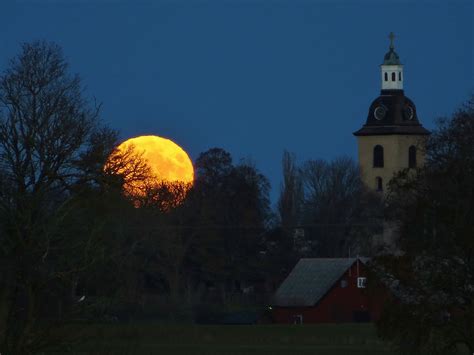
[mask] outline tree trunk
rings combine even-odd
[[[13,294],[13,291],[15,288],[14,282],[15,276],[14,272],[5,271],[0,286],[0,350],[6,347],[5,343],[7,339],[7,331],[8,321],[11,310]]]
[[[172,302],[177,303],[179,299],[180,283],[180,272],[179,267],[175,266],[171,272],[170,271],[169,283],[170,291],[170,295]]]
[[[25,291],[26,301],[25,299],[26,307],[26,312],[23,326],[21,328],[21,332],[13,339],[14,343],[12,355],[22,355],[31,354],[31,347],[30,349],[31,342],[35,339],[32,339],[33,331],[35,325],[37,308],[35,289],[33,284],[29,279],[25,283]]]

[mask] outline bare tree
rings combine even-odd
[[[282,160],[283,180],[280,195],[278,202],[278,210],[282,228],[287,234],[291,233],[292,229],[296,227],[300,221],[301,217],[303,197],[303,191],[301,178],[299,169],[296,163],[296,158],[294,154],[284,151]]]
[[[31,354],[44,345],[44,333],[47,328],[41,316],[60,294],[54,291],[67,283],[71,275],[84,269],[93,260],[94,240],[100,233],[101,225],[80,221],[75,225],[70,224],[77,211],[80,192],[95,185],[103,173],[103,165],[113,146],[116,136],[112,131],[101,127],[98,117],[99,106],[84,98],[79,76],[68,74],[68,66],[58,45],[44,42],[23,44],[21,53],[10,61],[9,67],[0,77],[0,250],[2,262],[0,272],[0,352],[10,354]]]
[[[302,178],[304,189],[304,201],[303,224],[307,225],[308,237],[312,238],[317,243],[315,255],[328,257],[347,256],[350,249],[354,252],[368,252],[371,236],[376,228],[376,217],[381,213],[374,213],[380,205],[380,199],[366,191],[360,179],[359,170],[355,161],[347,157],[341,157],[329,162],[322,160],[310,160],[304,163],[301,169]]]

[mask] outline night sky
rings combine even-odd
[[[0,7],[0,68],[6,68],[9,59],[20,51],[20,43],[40,39],[56,42],[62,46],[73,71],[79,73],[86,87],[86,94],[103,103],[102,117],[105,122],[119,131],[122,139],[145,134],[155,134],[172,139],[184,148],[194,160],[200,153],[212,147],[221,147],[231,152],[235,162],[250,157],[271,182],[273,203],[280,189],[282,153],[285,149],[295,153],[300,161],[312,158],[330,159],[342,155],[357,156],[356,138],[351,135],[365,122],[370,103],[380,92],[380,65],[389,45],[388,32],[396,32],[395,47],[405,67],[405,93],[416,103],[419,118],[426,128],[433,128],[436,117],[451,114],[473,91],[474,6],[472,1],[372,1],[285,1],[267,0],[251,1],[235,0],[195,1],[189,0],[147,1],[20,1],[7,4],[2,0]]]

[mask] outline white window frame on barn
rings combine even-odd
[[[303,315],[301,314],[296,314],[298,315],[294,315],[293,320],[293,324],[303,324]]]
[[[357,280],[357,287],[360,288],[366,288],[367,280],[367,278],[365,277],[358,277]]]

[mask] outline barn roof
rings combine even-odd
[[[297,306],[312,306],[316,304],[338,280],[352,265],[356,262],[357,258],[302,258],[296,265],[280,286],[276,292],[273,299],[273,305],[286,307]],[[368,258],[358,258],[361,262],[366,263]]]

